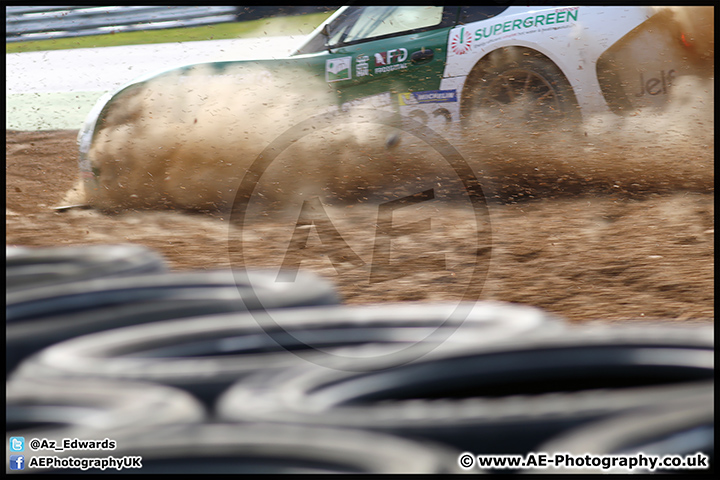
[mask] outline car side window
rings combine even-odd
[[[453,26],[457,20],[459,7],[437,6],[362,6],[360,7],[349,7],[311,39],[294,53],[294,55],[311,53],[352,44],[389,37],[402,33],[419,32],[437,28]]]
[[[370,6],[359,10],[358,14],[348,16],[346,23],[336,26],[337,30],[332,32],[329,41],[330,46],[369,39],[406,31],[430,27],[441,24],[443,19],[443,6]]]

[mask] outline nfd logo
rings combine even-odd
[[[401,63],[405,61],[408,57],[408,53],[407,49],[403,48],[397,49],[392,49],[385,52],[376,53],[374,54],[375,62],[375,66],[383,66],[392,64],[397,63]]]
[[[454,54],[461,55],[467,53],[471,48],[472,36],[471,32],[462,27],[459,31],[454,31],[450,38],[450,49]]]

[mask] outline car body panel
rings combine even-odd
[[[597,7],[560,7],[538,8],[510,7],[498,17],[457,27],[450,32],[450,39],[459,38],[462,31],[469,38],[468,47],[457,51],[449,50],[448,61],[444,76],[465,78],[476,64],[490,53],[503,47],[518,46],[539,52],[560,68],[573,88],[581,110],[584,114],[595,113],[606,113],[608,109],[605,101],[598,93],[600,89],[595,71],[596,60],[606,49],[633,28],[652,16],[653,12],[646,8]],[[603,22],[609,8],[613,8],[613,22],[604,28],[598,28]],[[536,25],[541,20],[543,25],[549,17],[553,19],[552,26]],[[451,88],[449,83],[442,88]],[[557,22],[558,16],[563,21]]]
[[[447,37],[449,29],[445,28],[437,31],[424,32],[411,35],[404,39],[401,47],[394,40],[379,40],[339,48],[327,57],[334,59],[339,57],[346,59],[353,66],[349,69],[351,79],[334,81],[334,87],[339,90],[339,102],[343,103],[365,96],[375,95],[379,92],[399,92],[409,90],[434,90],[439,88],[445,66]]]

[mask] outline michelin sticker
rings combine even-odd
[[[342,57],[326,60],[326,82],[333,82],[352,79],[351,70],[352,57],[348,56],[346,57]]]
[[[399,94],[399,105],[404,106],[433,103],[440,103],[457,102],[457,94],[456,90],[435,90],[433,91],[427,91],[403,93]]]

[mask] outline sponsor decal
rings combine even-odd
[[[326,82],[333,82],[352,79],[351,70],[352,57],[348,56],[346,57],[340,57],[326,60]]]
[[[400,70],[408,68],[408,67],[407,63],[403,63],[401,64],[389,65],[387,66],[375,68],[374,72],[377,73],[383,73],[393,71]]]
[[[457,102],[457,92],[454,90],[438,90],[414,92],[403,93],[399,94],[399,105],[404,106],[433,103],[442,103]]]
[[[667,94],[676,73],[675,69],[668,70],[670,71],[661,70],[659,76],[651,77],[646,80],[643,72],[639,72],[639,79],[640,89],[639,93],[635,93],[635,97],[641,97],[646,94],[653,96],[660,94]]]
[[[450,38],[450,49],[454,54],[461,55],[466,53],[470,50],[472,43],[472,35],[470,31],[465,29],[463,26],[460,30],[453,33]]]
[[[381,66],[404,62],[407,59],[408,53],[407,49],[403,48],[397,49],[392,49],[385,52],[375,53],[374,57],[375,59],[375,66]]]
[[[508,21],[484,27],[479,28],[475,30],[473,40],[476,42],[483,39],[487,39],[507,32],[522,31],[535,27],[548,26],[559,24],[568,23],[572,21],[577,21],[579,12],[578,7],[563,9],[559,9],[554,12],[545,14],[540,14]]]
[[[404,48],[400,48],[398,49],[392,49],[385,52],[375,53],[374,56],[374,60],[375,66],[374,73],[383,73],[398,70],[405,69],[408,67],[407,63],[403,63],[408,59],[408,51]]]
[[[359,55],[356,59],[356,77],[361,77],[369,75],[369,63],[368,65],[369,57],[366,55]]]

